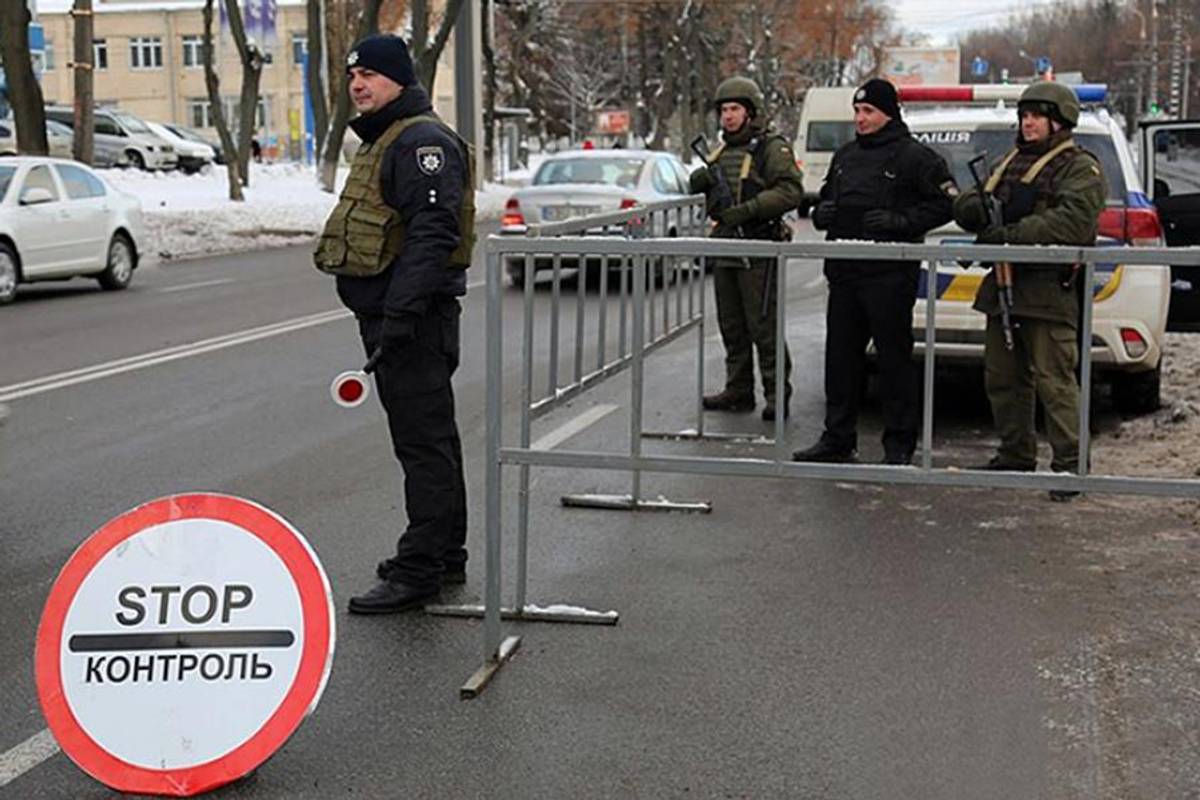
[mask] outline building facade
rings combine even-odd
[[[203,67],[203,0],[94,0],[94,94],[96,107],[118,107],[146,120],[184,125],[216,138]],[[305,4],[299,0],[276,0],[274,37],[267,37],[263,48],[268,60],[262,71],[256,133],[268,158],[300,158],[305,151],[306,132],[304,71],[307,25]],[[72,104],[74,72],[70,67],[75,36],[69,0],[37,0],[37,16],[44,30],[42,89],[47,104]],[[236,109],[241,87],[241,63],[229,33],[221,35],[217,18],[213,23],[222,98],[230,124],[236,124]],[[436,110],[452,123],[454,115],[452,44],[441,56],[434,95]]]

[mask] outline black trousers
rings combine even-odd
[[[416,340],[398,352],[386,352],[374,372],[377,388],[386,413],[394,451],[404,472],[404,489],[408,526],[398,540],[395,556],[389,559],[388,578],[419,588],[438,588],[443,571],[462,571],[468,558],[465,548],[467,514],[461,443],[456,424],[451,378],[460,360],[459,328],[460,304],[453,297],[437,297],[418,322]],[[382,317],[359,317],[360,332],[367,354],[373,352],[379,341]]]
[[[840,449],[857,448],[857,420],[865,378],[867,345],[873,338],[877,354],[884,421],[883,443],[886,454],[897,456],[911,455],[915,448],[918,427],[917,392],[912,356],[913,348],[912,317],[917,285],[916,270],[884,270],[879,275],[833,283],[829,287],[825,357],[826,420],[823,438]]]

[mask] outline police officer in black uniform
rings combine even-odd
[[[858,411],[865,374],[867,343],[873,339],[877,353],[884,417],[884,464],[910,464],[917,440],[918,418],[916,383],[912,360],[913,343],[912,312],[918,285],[920,262],[885,260],[828,259],[823,270],[829,284],[825,361],[826,427],[817,444],[793,454],[794,461],[843,463],[856,460]],[[896,89],[889,81],[872,78],[853,94],[857,137],[835,152],[812,217],[815,228],[827,231],[827,240],[865,240],[885,242],[922,242],[926,233],[950,220],[957,189],[944,159],[911,137],[901,117]]]
[[[464,295],[473,239],[474,191],[470,148],[434,114],[427,91],[418,84],[409,52],[402,38],[376,34],[357,43],[347,57],[351,97],[360,114],[350,125],[363,141],[337,205],[326,224],[315,257],[318,268],[337,276],[337,295],[356,316],[366,353],[381,353],[374,374],[396,454],[403,468],[408,526],[400,538],[394,555],[377,565],[378,583],[366,593],[350,598],[351,613],[389,613],[419,607],[439,593],[442,584],[465,582],[466,501],[460,440],[456,425],[451,378],[459,362],[459,297]]]

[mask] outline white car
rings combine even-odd
[[[178,168],[184,172],[190,174],[197,172],[214,161],[215,155],[214,149],[207,144],[188,139],[179,135],[165,125],[147,121],[146,124],[152,132],[172,146],[178,157]]]
[[[73,154],[73,132],[70,128],[52,120],[46,119],[46,126],[49,155],[71,159]],[[9,156],[18,154],[16,138],[15,123],[11,120],[1,120],[0,125],[0,156]]]
[[[573,218],[610,212],[659,201],[675,199],[689,195],[689,173],[679,158],[668,152],[634,149],[593,149],[564,151],[547,157],[538,168],[529,185],[516,191],[506,204],[500,231],[501,235],[524,235],[530,225],[558,222]],[[524,259],[510,259],[505,266],[510,277],[517,286],[523,283]],[[549,259],[537,259],[535,270],[549,269],[552,263]],[[676,235],[677,231],[667,230],[653,235]]]
[[[0,305],[14,300],[18,284],[85,276],[96,278],[105,290],[119,290],[129,286],[140,255],[138,244],[143,238],[142,209],[136,197],[115,190],[87,166],[65,159],[19,156],[0,160]]]
[[[1170,293],[1169,267],[1121,264],[1119,248],[1127,245],[1164,246],[1163,232],[1157,212],[1144,193],[1131,150],[1116,120],[1104,109],[1089,105],[1102,101],[1102,87],[1090,85],[1075,88],[1085,106],[1072,138],[1099,159],[1108,182],[1108,202],[1100,217],[1098,245],[1114,247],[1113,263],[1097,265],[1092,293],[1094,302],[1092,358],[1098,379],[1111,381],[1114,405],[1122,412],[1144,412],[1158,408],[1162,356]],[[961,189],[973,185],[967,162],[984,152],[992,165],[1014,145],[1017,133],[1016,101],[1024,85],[944,87],[899,87],[905,121],[914,137],[938,151],[950,166]],[[986,270],[975,265],[964,271],[956,262],[937,265],[936,343],[938,363],[949,361],[982,363],[986,317],[970,307]],[[922,270],[914,316],[914,332],[918,352],[923,350],[928,264]],[[931,240],[968,244],[975,239],[952,223],[929,234]],[[974,99],[988,105],[962,105]],[[917,102],[936,103],[935,107],[923,107]]]

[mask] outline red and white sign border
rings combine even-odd
[[[124,513],[99,528],[72,555],[54,583],[40,621],[35,649],[35,675],[39,699],[47,724],[63,751],[83,770],[109,787],[125,792],[181,796],[190,796],[221,786],[246,775],[277,751],[316,705],[330,676],[335,636],[334,618],[329,581],[307,542],[290,524],[269,509],[243,498],[213,493],[190,493],[159,498]],[[60,657],[65,619],[78,590],[90,571],[113,549],[145,529],[165,523],[193,519],[211,519],[232,524],[256,536],[279,557],[294,580],[300,597],[303,623],[303,648],[295,679],[278,708],[255,734],[234,750],[212,761],[185,768],[157,770],[130,764],[108,753],[83,729],[67,702],[62,679]]]

